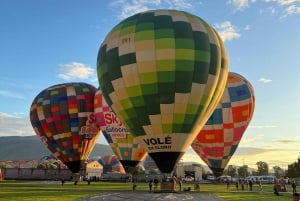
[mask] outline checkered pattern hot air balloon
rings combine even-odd
[[[79,172],[81,166],[88,158],[96,142],[100,133],[98,128],[95,123],[94,112],[94,95],[97,89],[93,86],[85,83],[77,82],[79,83],[65,83],[52,86],[40,92],[33,101],[30,110],[30,118],[33,128],[37,135],[46,147],[74,173]]]
[[[244,133],[248,126],[253,115],[255,102],[254,90],[250,82],[240,75],[239,74],[230,72],[228,75],[227,84],[221,100],[215,109],[213,113],[194,141],[191,146],[200,157],[210,168],[216,176],[222,175],[224,169],[235,152]]]
[[[213,111],[213,107],[218,103],[225,86],[228,71],[227,56],[223,43],[214,29],[200,18],[189,13],[175,10],[153,10],[136,14],[124,20],[114,27],[104,40],[99,50],[97,62],[97,68],[99,84],[106,101],[119,118],[139,141],[156,163],[160,170],[167,173],[171,172],[181,157],[190,146],[192,142]]]

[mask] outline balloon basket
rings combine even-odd
[[[169,181],[165,182],[161,182],[160,188],[161,192],[172,192],[176,191],[176,182],[172,181]]]

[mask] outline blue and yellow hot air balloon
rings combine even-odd
[[[88,158],[98,138],[100,133],[99,129],[96,125],[94,113],[94,96],[96,89],[94,86],[80,82],[76,82],[72,83],[65,83],[52,86],[45,89],[38,94],[33,101],[30,110],[30,117],[31,123],[36,134],[47,148],[70,169],[73,173],[77,173],[80,171],[81,167]]]
[[[192,144],[192,148],[209,167],[217,177],[222,175],[224,169],[235,152],[252,118],[255,104],[255,97],[253,88],[250,82],[242,76],[236,73],[230,72],[228,75],[227,84],[221,100],[215,109],[213,113]]]
[[[99,84],[106,101],[118,117],[138,140],[155,162],[160,170],[165,173],[170,173],[192,142],[213,111],[209,106],[216,106],[225,87],[228,70],[227,56],[223,43],[214,29],[199,17],[183,11],[161,9],[143,12],[134,15],[124,20],[114,27],[106,37],[100,47],[97,60],[97,68]]]

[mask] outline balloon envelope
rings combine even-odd
[[[96,88],[88,84],[79,82],[80,83],[65,83],[52,86],[40,92],[33,101],[30,110],[30,117],[31,123],[37,135],[47,148],[59,159],[74,173],[79,172],[81,166],[88,158],[93,148],[100,133],[95,124],[94,109],[94,104],[93,104]]]
[[[100,159],[98,161],[103,167],[103,173],[105,174],[110,172],[114,172],[125,173],[125,171],[122,165],[118,159],[118,157],[114,155],[107,155],[105,156],[104,156]]]
[[[198,17],[185,12],[173,10],[154,10],[136,14],[126,19],[113,28],[102,43],[98,53],[97,68],[99,83],[105,99],[108,104],[154,160],[161,171],[168,173],[172,171],[178,161],[188,148],[213,111],[212,109],[208,109],[208,105],[218,103],[225,86],[227,76],[220,76],[222,71],[228,74],[227,55],[222,42],[211,26]]]
[[[111,148],[122,164],[126,171],[127,171],[129,167],[136,167],[145,157],[147,153],[144,148],[141,147],[137,141],[129,131],[122,123],[108,105],[103,97],[101,90],[97,90],[95,96],[94,105],[96,121],[97,124],[100,128],[105,138],[109,144]]]
[[[221,176],[224,169],[230,160],[236,150],[241,139],[252,118],[254,110],[255,100],[254,91],[252,85],[242,76],[238,74],[230,72],[228,75],[227,84],[221,100],[211,116],[194,141],[191,146],[200,157],[210,168],[216,176]]]

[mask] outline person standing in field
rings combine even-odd
[[[259,181],[259,185],[260,191],[263,191],[262,185],[261,181]]]

